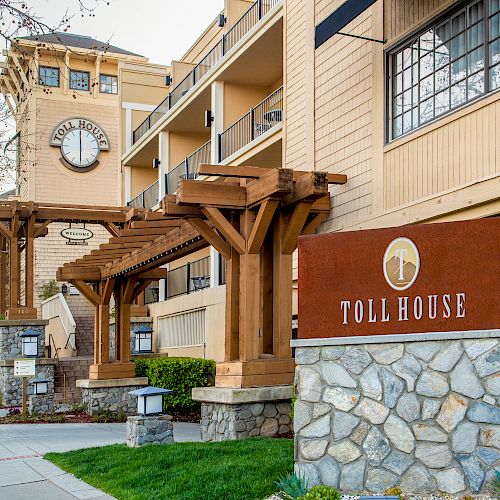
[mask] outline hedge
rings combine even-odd
[[[202,387],[211,385],[215,375],[215,361],[197,358],[177,357],[169,357],[165,358],[157,358],[147,359],[135,358],[135,366],[136,376],[141,377],[145,376],[149,378],[149,385],[173,390],[174,392],[164,398],[164,411],[175,413],[188,413],[197,410],[201,405],[197,402],[192,400],[191,395],[191,390],[196,387]]]

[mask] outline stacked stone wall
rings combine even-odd
[[[296,349],[296,399],[294,410],[296,472],[307,477],[310,485],[322,483],[337,487],[344,493],[382,493],[392,487],[398,487],[405,493],[432,493],[463,494],[492,493],[495,470],[500,467],[500,350],[498,337],[482,339],[408,342],[365,345],[302,347]]]
[[[127,415],[135,415],[137,412],[137,397],[127,394],[131,391],[145,387],[142,385],[136,386],[89,388],[82,388],[82,402],[86,407],[88,413],[92,415],[100,411],[124,412]]]
[[[130,447],[137,447],[148,444],[172,444],[174,441],[172,417],[168,415],[158,415],[156,416],[132,416],[127,419],[127,445]]]
[[[291,406],[290,401],[272,401],[274,402],[235,404],[211,403],[202,403],[201,412],[201,433],[203,441],[221,441],[260,436],[273,436],[290,433],[291,429],[291,421],[290,416]]]

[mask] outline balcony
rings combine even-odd
[[[157,180],[138,195],[127,203],[127,207],[128,206],[135,208],[152,208],[159,203],[159,181]]]
[[[192,70],[169,94],[133,133],[133,145],[141,138],[174,106],[201,80],[203,76],[209,72],[253,27],[277,5],[283,0],[257,0],[249,9],[222,38],[217,44]]]
[[[247,113],[218,136],[218,157],[219,163],[222,162],[238,151],[282,122],[283,118],[283,87],[280,87]]]
[[[179,181],[183,179],[194,179],[198,177],[199,167],[202,163],[210,163],[211,153],[211,142],[209,141],[203,145],[179,164],[169,171],[166,175],[166,184],[167,194],[171,194],[175,193]]]

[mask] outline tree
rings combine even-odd
[[[98,5],[102,3],[110,4],[101,0],[87,0],[61,1],[57,3],[66,4],[68,8],[63,7],[60,15],[55,23],[46,22],[43,16],[25,1],[17,0],[0,0],[0,40],[3,40],[5,48],[11,47],[19,50],[20,46],[16,42],[16,38],[23,36],[33,36],[64,32],[68,31],[71,27],[71,21],[77,15],[90,18],[95,17],[95,11]],[[20,175],[16,170],[16,155],[20,154],[20,146],[16,137],[14,110],[11,110],[2,95],[0,99],[0,192],[14,188],[16,181],[16,177]],[[30,147],[29,138],[23,147]]]

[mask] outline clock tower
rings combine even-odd
[[[121,68],[125,65],[135,64],[146,69],[149,63],[144,57],[89,37],[64,33],[51,34],[19,38],[10,46],[0,77],[0,87],[16,121],[17,165],[17,199],[38,203],[65,204],[91,206],[122,206],[120,160],[124,142],[120,130],[121,110]],[[35,241],[35,306],[40,307],[54,283],[57,268],[66,262],[82,256],[109,239],[110,235],[101,225],[66,223],[53,223],[48,226],[48,235]],[[90,330],[93,320],[90,304],[70,286],[64,286],[66,300],[77,324],[77,331]],[[79,355],[87,355],[83,348],[78,350]]]

